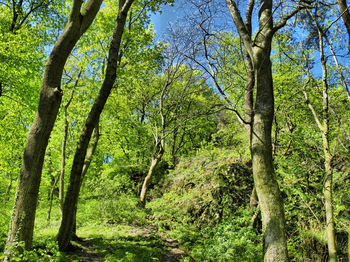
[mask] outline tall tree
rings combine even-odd
[[[86,154],[91,136],[94,129],[98,123],[101,113],[114,85],[116,77],[119,58],[120,47],[126,21],[128,12],[134,0],[123,0],[119,2],[119,9],[115,27],[114,29],[110,46],[108,60],[105,77],[101,88],[98,95],[86,120],[77,146],[76,150],[70,175],[70,181],[65,199],[61,224],[57,238],[60,250],[66,250],[69,246],[74,224],[77,207],[78,198],[81,185],[81,178],[85,160]]]
[[[278,24],[274,26],[273,17],[273,5],[272,0],[262,0],[260,6],[258,17],[258,21],[259,29],[254,39],[251,38],[249,24],[248,20],[244,23],[240,12],[234,0],[226,0],[227,5],[246,50],[254,69],[256,93],[254,109],[251,121],[251,148],[254,182],[258,197],[262,215],[264,242],[264,261],[288,261],[287,244],[283,201],[281,194],[274,172],[272,153],[271,133],[274,114],[274,102],[273,85],[270,56],[271,52],[271,45],[274,34],[281,28],[301,9],[298,7],[289,14]],[[248,4],[246,19],[251,19],[254,5],[254,0],[250,0]]]
[[[168,57],[167,66],[164,70],[164,74],[160,77],[155,79],[154,83],[162,88],[155,88],[156,93],[153,100],[146,107],[147,120],[151,125],[154,142],[153,151],[149,168],[147,174],[144,179],[140,195],[140,205],[145,206],[148,187],[151,179],[154,174],[155,169],[162,159],[166,151],[171,150],[175,153],[178,146],[183,146],[182,143],[176,143],[176,137],[173,136],[179,131],[180,127],[184,128],[188,122],[195,118],[199,119],[204,116],[211,114],[213,101],[209,101],[214,97],[212,93],[208,92],[208,86],[201,77],[201,71],[190,69],[184,62],[182,56],[178,56],[177,51],[173,50],[167,53],[166,57]],[[190,128],[186,129],[182,129],[183,136],[190,133]],[[203,107],[203,101],[205,101],[207,106]],[[171,136],[174,140],[170,142]],[[174,148],[169,148],[171,144]]]
[[[29,132],[21,167],[19,184],[17,190],[9,234],[5,249],[5,254],[10,254],[12,245],[16,242],[23,241],[26,249],[30,249],[32,244],[34,223],[40,182],[45,153],[49,138],[57,116],[61,101],[62,94],[61,85],[61,79],[64,66],[70,53],[81,36],[89,27],[94,19],[100,7],[102,0],[90,0],[83,5],[83,0],[75,0],[72,4],[71,11],[66,25],[63,32],[55,44],[47,61],[42,82],[40,97],[37,114]]]
[[[66,152],[68,136],[69,127],[68,118],[68,109],[73,99],[74,93],[79,81],[81,75],[81,71],[80,71],[75,82],[71,92],[70,97],[66,104],[65,103],[63,107],[64,121],[64,130],[61,149],[61,162],[59,178],[59,194],[58,196],[59,200],[59,204],[61,212],[61,214],[63,210],[64,198],[64,183],[65,179],[66,157]]]
[[[326,226],[329,261],[332,262],[337,262],[337,255],[335,233],[335,226],[333,209],[333,178],[332,157],[330,149],[329,136],[329,91],[328,76],[327,63],[324,50],[324,42],[325,36],[324,31],[318,21],[317,12],[318,8],[316,7],[314,13],[308,12],[314,23],[318,34],[320,58],[322,69],[322,120],[320,120],[316,111],[309,98],[306,88],[307,84],[302,87],[306,102],[313,115],[322,136],[324,156],[324,161],[325,175],[323,188],[323,192],[325,203],[324,202],[326,213]],[[305,57],[308,74],[309,79],[311,79],[306,56]]]

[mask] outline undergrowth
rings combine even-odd
[[[250,221],[254,211],[247,208],[253,183],[249,161],[234,155],[231,151],[220,149],[200,150],[195,157],[182,159],[174,171],[170,172],[167,180],[163,181],[163,185],[155,189],[162,192],[152,192],[151,195],[162,195],[162,198],[154,198],[147,206],[153,210],[152,220],[157,224],[160,231],[167,231],[172,237],[177,238],[184,247],[190,251],[192,257],[198,261],[261,261],[262,247],[260,237],[256,230],[250,226]]]

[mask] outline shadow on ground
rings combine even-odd
[[[105,238],[100,235],[90,235],[89,238],[78,242],[74,242],[76,250],[70,253],[69,254],[72,261],[125,261],[142,262],[155,261],[180,261],[174,257],[169,260],[169,253],[171,253],[172,249],[166,242],[156,235],[138,235],[122,237],[120,236],[114,239],[109,239]]]

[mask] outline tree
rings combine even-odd
[[[64,113],[63,111],[64,117],[64,132],[62,141],[61,152],[61,164],[59,178],[59,197],[58,195],[61,214],[63,210],[64,198],[64,188],[66,161],[66,151],[68,136],[69,123],[68,122],[68,109],[73,99],[74,93],[77,86],[78,85],[81,74],[81,72],[79,72],[76,80],[75,81],[74,85],[72,88],[70,97],[66,104],[65,103],[63,107]]]
[[[1,184],[7,185],[3,200],[8,200],[14,188],[13,184],[17,182],[21,157],[23,153],[25,141],[29,127],[34,118],[36,108],[39,97],[39,91],[38,87],[42,76],[46,57],[44,49],[47,45],[53,44],[56,37],[54,31],[64,25],[62,20],[64,7],[61,0],[53,1],[49,4],[45,1],[31,1],[33,0],[11,1],[6,1],[0,2],[0,55],[2,65],[0,69],[0,90],[1,132],[0,141],[3,141],[6,145],[7,150],[1,150],[5,157],[1,157],[1,171],[5,174],[2,178]]]
[[[70,181],[65,199],[61,224],[57,238],[60,250],[65,250],[69,245],[72,234],[76,211],[79,193],[81,185],[81,178],[85,160],[86,154],[92,133],[94,129],[97,125],[104,106],[113,87],[116,77],[119,58],[120,47],[128,12],[134,0],[125,0],[119,2],[119,10],[110,46],[105,78],[99,93],[85,122],[77,147],[74,158],[70,176]]]
[[[0,83],[1,89],[0,96],[6,100],[11,99],[29,107],[35,111],[39,95],[37,82],[42,77],[45,55],[44,49],[45,45],[53,44],[56,37],[55,31],[62,26],[64,26],[62,19],[62,12],[65,8],[62,0],[51,1],[50,5],[47,1],[17,0],[11,1],[7,0],[0,3],[0,29],[1,33],[0,40],[0,50],[1,60],[4,65],[0,70]]]
[[[231,0],[227,0],[226,2],[246,51],[250,58],[254,69],[256,93],[254,110],[251,122],[251,149],[254,181],[259,201],[262,216],[264,239],[264,261],[288,261],[285,221],[283,203],[280,190],[274,174],[272,151],[271,134],[274,112],[274,100],[272,74],[270,57],[272,40],[275,33],[286,24],[288,20],[294,16],[299,11],[300,7],[298,7],[289,14],[278,24],[274,25],[273,20],[273,5],[271,0],[261,1],[258,18],[259,30],[252,41],[247,25],[248,21],[244,23],[235,1]],[[254,1],[249,1],[246,15],[246,19],[251,19],[254,5]]]
[[[5,249],[6,254],[11,254],[11,247],[17,242],[24,241],[26,249],[30,249],[32,244],[34,222],[40,182],[46,147],[59,109],[62,95],[61,84],[62,73],[67,59],[71,51],[83,33],[88,29],[95,17],[103,0],[89,0],[83,7],[83,1],[79,0],[73,2],[68,21],[63,32],[53,48],[46,64],[45,70],[43,78],[37,114],[29,132],[25,150],[21,166],[19,185],[17,190],[9,234]]]
[[[183,144],[176,141],[182,126],[182,141],[186,134],[190,133],[191,128],[185,129],[186,124],[195,118],[200,118],[213,113],[213,95],[209,90],[207,85],[201,77],[201,72],[190,68],[186,64],[181,55],[177,55],[175,50],[166,53],[167,61],[167,65],[161,77],[157,77],[152,81],[155,85],[154,90],[159,90],[157,94],[153,95],[154,99],[146,107],[146,116],[151,126],[154,140],[151,161],[147,174],[144,179],[140,195],[140,204],[143,208],[146,203],[146,196],[149,184],[155,169],[162,159],[166,150],[171,150],[174,158],[176,153]],[[206,104],[205,108],[202,104]]]
[[[320,58],[322,67],[322,109],[323,121],[320,120],[316,111],[309,98],[306,88],[308,82],[302,87],[306,102],[313,115],[318,127],[321,132],[323,144],[325,176],[324,180],[323,191],[325,201],[326,219],[326,226],[328,247],[329,261],[333,262],[337,261],[337,256],[335,234],[335,227],[333,209],[333,170],[331,162],[332,161],[332,157],[330,149],[329,136],[329,95],[328,72],[324,49],[324,40],[325,36],[322,28],[317,19],[317,12],[318,8],[316,6],[315,11],[316,15],[308,11],[309,14],[315,25],[318,34]],[[305,57],[308,74],[308,78],[310,82],[310,75],[308,63],[306,56]]]

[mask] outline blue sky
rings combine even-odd
[[[176,20],[180,17],[179,14],[180,1],[175,1],[175,2],[174,6],[168,6],[170,5],[162,6],[162,9],[161,7],[162,13],[160,14],[156,14],[151,16],[151,20],[154,25],[154,28],[158,37],[164,33],[165,33],[169,25],[169,23],[175,23]]]

